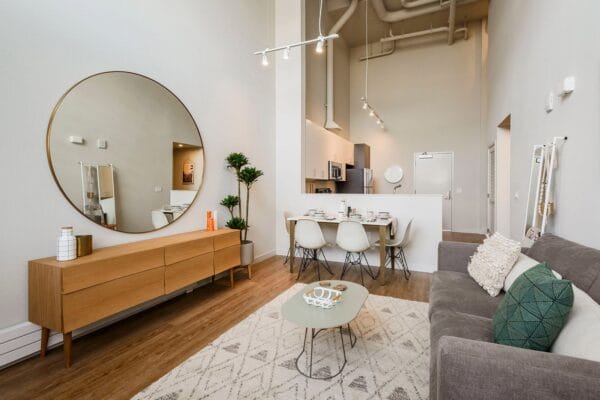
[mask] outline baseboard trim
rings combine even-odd
[[[26,359],[36,356],[40,353],[41,340],[41,328],[37,325],[30,322],[24,322],[0,330],[0,370],[8,367]],[[175,292],[150,301],[137,306],[105,319],[99,322],[73,332],[73,338],[78,338],[88,334],[153,307],[159,304],[204,286],[213,280],[209,278]],[[51,349],[62,345],[62,334],[58,332],[51,332],[49,339],[48,346]],[[255,258],[255,263],[261,262],[275,256],[275,250],[260,255]],[[215,275],[216,280],[228,276],[228,271]]]

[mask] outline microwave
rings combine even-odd
[[[338,162],[330,161],[328,161],[328,179],[331,180],[338,181],[342,181],[343,179],[343,164]]]

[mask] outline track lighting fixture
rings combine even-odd
[[[262,52],[262,60],[261,64],[266,67],[267,66],[269,65],[269,61],[267,56],[266,54],[266,50]]]
[[[361,99],[363,103],[362,106],[363,110],[368,111],[368,115],[371,117],[375,117],[377,125],[383,129],[385,129],[383,121],[379,116],[375,110],[368,101],[368,78],[369,56],[368,26],[368,0],[366,0],[365,3],[365,61],[366,59],[364,71],[365,72],[364,85],[365,83],[364,91],[364,95]]]
[[[266,48],[266,49],[254,52],[255,55],[262,55],[262,66],[268,66],[269,64],[267,54],[273,52],[283,50],[284,52],[282,58],[285,60],[289,60],[290,56],[290,52],[292,48],[316,43],[315,51],[320,54],[324,52],[325,41],[339,38],[338,33],[325,36],[322,33],[321,24],[322,26],[322,18],[323,0],[321,0],[319,18],[319,34],[316,38],[300,42],[285,45],[273,48]]]
[[[319,54],[323,53],[324,45],[324,38],[321,36],[319,36],[317,44],[315,51]]]

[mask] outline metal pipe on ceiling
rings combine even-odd
[[[450,0],[449,22],[448,41],[448,45],[452,45],[454,42],[455,20],[456,22],[456,4],[457,0]]]
[[[410,8],[405,8],[395,11],[389,11],[385,5],[384,0],[371,0],[372,5],[377,15],[383,22],[392,23],[423,15],[429,14],[441,11],[447,8],[451,1],[444,3],[440,3],[429,6]],[[459,3],[462,5],[478,1],[479,0],[463,0]]]
[[[342,129],[334,120],[334,72],[333,68],[334,48],[332,41],[328,41],[326,63],[326,113],[325,128],[328,129]],[[335,35],[339,32],[354,13],[358,4],[358,0],[352,0],[352,1],[348,8],[340,18],[329,31],[329,35]]]

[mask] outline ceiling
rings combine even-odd
[[[383,36],[388,36],[391,28],[395,35],[423,30],[432,27],[447,26],[449,10],[445,9],[439,12],[416,17],[392,24],[383,22],[378,18],[370,2],[368,10],[369,43],[378,42]],[[341,37],[345,40],[349,47],[356,47],[365,44],[365,0],[360,0],[356,11],[340,32]],[[456,12],[456,24],[459,28],[464,23],[481,19],[487,17],[488,5],[488,0],[481,0],[463,5],[458,4]],[[331,21],[337,21],[350,4],[350,0],[327,0],[327,9]],[[389,11],[395,11],[402,8],[400,0],[384,0],[386,7]]]

